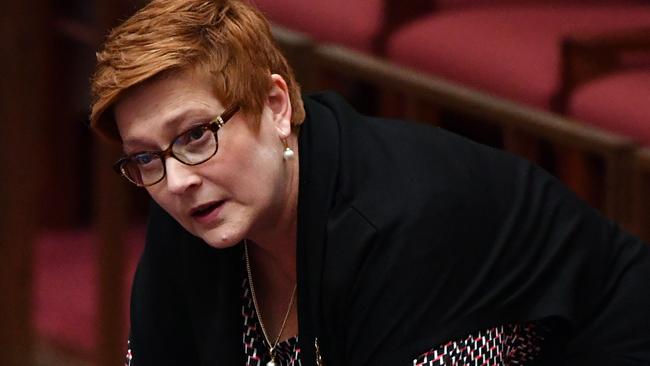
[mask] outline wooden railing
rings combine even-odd
[[[474,122],[497,127],[502,135],[503,148],[537,162],[542,154],[537,150],[541,145],[574,151],[589,161],[597,161],[598,169],[588,170],[590,183],[599,188],[597,192],[585,198],[594,206],[629,229],[639,231],[638,218],[632,216],[636,213],[631,207],[633,196],[632,181],[635,151],[638,147],[631,139],[574,122],[556,113],[527,106],[462,86],[456,83],[400,66],[376,56],[356,52],[340,46],[309,43],[307,38],[281,37],[292,32],[285,31],[275,33],[284,49],[301,49],[303,53],[294,62],[309,60],[310,69],[302,71],[309,74],[310,88],[319,89],[318,79],[324,74],[334,75],[365,82],[381,90],[380,95],[397,94],[402,105],[399,117],[431,123],[435,123],[436,111],[452,112]],[[293,43],[296,39],[300,40],[299,44]]]

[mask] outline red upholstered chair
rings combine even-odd
[[[650,23],[643,28],[634,29],[624,32],[605,33],[570,37],[564,41],[563,71],[564,87],[562,104],[569,115],[587,124],[628,136],[643,145],[650,146]]]
[[[318,42],[336,43],[358,51],[374,53],[381,52],[387,34],[404,22],[432,8],[433,4],[428,0],[412,0],[408,2],[393,0],[340,0],[318,1],[284,0],[249,0],[257,7],[275,24],[288,29],[304,33]]]
[[[565,36],[575,33],[611,31],[650,25],[650,4],[640,2],[600,1],[600,5],[587,1],[565,1],[561,2],[535,1],[514,4],[510,1],[460,1],[444,0],[438,10],[401,28],[388,39],[387,54],[392,61],[484,91],[519,102],[544,108],[552,108],[554,96],[559,92],[561,71],[560,66],[561,44]]]
[[[606,76],[585,84],[575,90],[570,99],[568,112],[574,118],[594,126],[628,136],[643,145],[650,146],[650,67],[643,69],[622,71]]]
[[[353,77],[348,79],[337,72],[326,72],[316,68],[313,51],[315,45],[324,43],[341,45],[347,49],[366,54],[383,55],[386,39],[394,29],[418,16],[431,10],[434,4],[429,0],[412,0],[405,2],[398,0],[337,0],[314,2],[308,2],[300,0],[247,0],[262,11],[271,22],[275,38],[285,54],[296,75],[296,79],[304,91],[331,89],[337,90],[346,96],[358,109],[371,114],[376,108],[374,90],[366,84],[360,82]]]
[[[35,244],[34,267],[34,321],[38,338],[73,358],[96,362],[103,335],[99,334],[100,305],[100,264],[103,260],[100,256],[98,234],[90,230],[76,229],[43,232],[38,237]],[[122,331],[128,330],[128,300],[130,296],[130,287],[136,264],[142,250],[144,239],[144,231],[141,227],[130,231],[125,241],[125,270],[114,281],[121,284],[122,293],[120,302],[122,319],[117,319],[121,324]],[[125,349],[126,334],[121,334],[119,341]]]
[[[391,61],[507,99],[535,107],[562,112],[560,100],[564,93],[562,60],[563,40],[572,34],[613,32],[650,25],[650,4],[642,1],[590,1],[584,0],[562,1],[529,1],[521,2],[505,1],[439,0],[437,11],[416,20],[396,31],[387,41],[387,55]],[[504,134],[505,147],[537,161],[551,160],[558,175],[587,201],[597,201],[600,194],[588,177],[593,169],[569,148],[552,148],[550,153],[541,151],[534,141],[529,141],[514,133]]]
[[[371,51],[374,46],[373,42],[379,33],[382,26],[382,0],[365,0],[359,1],[341,0],[319,1],[315,2],[290,0],[252,0],[251,2],[255,5],[274,23],[287,28],[307,34],[315,40],[339,43],[358,50]]]
[[[249,0],[253,5],[259,8],[270,21],[275,38],[288,60],[303,91],[312,91],[316,89],[353,89],[358,87],[357,83],[320,73],[314,72],[312,56],[314,44],[320,42],[339,43],[350,49],[368,53],[375,52],[380,41],[380,34],[386,33],[382,30],[384,17],[383,0],[359,0],[355,1],[339,0],[313,2],[297,0]]]

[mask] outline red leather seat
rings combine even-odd
[[[616,4],[638,4],[643,2],[636,0],[547,0],[543,1],[537,0],[432,0],[438,9],[448,9],[456,7],[496,6],[511,5],[516,5],[553,4],[557,5],[564,4],[607,4],[611,5]]]
[[[558,89],[560,81],[560,62],[561,40],[568,34],[606,32],[650,25],[650,5],[634,5],[609,1],[616,5],[556,4],[545,4],[541,1],[537,4],[480,6],[458,6],[435,12],[404,27],[390,38],[387,45],[388,57],[395,62],[509,99],[544,108],[550,108],[551,100]]]
[[[358,50],[366,52],[373,51],[374,43],[381,31],[384,18],[383,5],[383,0],[359,0],[355,1],[347,0],[312,1],[280,0],[251,0],[252,4],[258,7],[272,22],[290,29],[306,33],[316,41],[336,43]]]
[[[646,146],[650,146],[650,68],[637,70],[621,71],[592,81],[582,86],[575,91],[570,99],[569,110],[571,116],[588,124],[627,136]]]
[[[97,235],[87,230],[50,231],[39,236],[35,246],[34,269],[34,322],[38,336],[46,341],[80,356],[91,357],[98,347],[97,320],[99,305],[97,242]],[[120,279],[125,292],[123,296],[125,300],[123,314],[129,314],[128,307],[131,283],[136,264],[144,243],[144,229],[140,228],[129,233],[126,246],[128,254],[126,260],[127,270]],[[128,319],[123,319],[124,324],[128,329]]]

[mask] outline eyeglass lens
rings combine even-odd
[[[196,165],[204,162],[211,158],[217,151],[218,145],[216,134],[210,130],[207,126],[199,126],[188,131],[177,137],[172,144],[171,151],[171,155],[181,162],[187,165]],[[151,185],[161,180],[165,174],[165,168],[162,156],[158,153],[145,152],[136,155],[125,161],[121,168],[123,174],[134,183],[141,186]]]

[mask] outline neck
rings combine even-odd
[[[287,182],[286,188],[283,194],[278,195],[278,209],[274,211],[273,217],[265,218],[260,226],[250,235],[248,243],[249,255],[256,272],[261,273],[264,277],[292,285],[296,283],[297,204],[298,198],[299,170],[297,144],[295,137],[289,140],[290,147],[294,150],[295,155],[292,159],[285,161]]]
[[[279,245],[270,250],[265,246],[259,246],[256,242],[248,240],[247,243],[251,265],[254,269],[256,281],[260,282],[260,286],[285,287],[289,287],[296,283],[296,249],[295,240],[286,243],[288,245]]]

